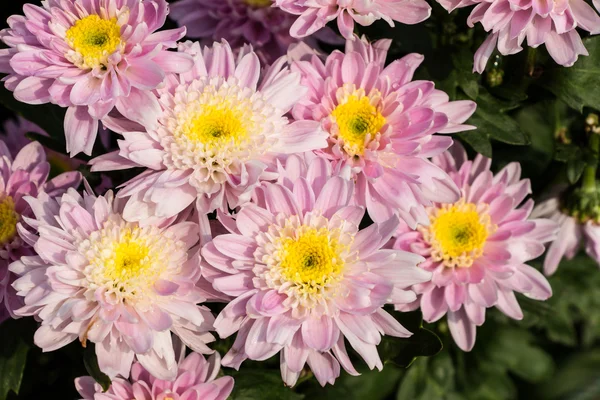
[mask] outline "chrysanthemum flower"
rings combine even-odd
[[[597,220],[597,214],[594,219],[586,215],[572,215],[563,203],[564,193],[559,192],[537,205],[532,212],[532,216],[542,218],[548,218],[554,221],[559,225],[559,229],[557,239],[551,243],[546,254],[544,262],[544,273],[549,276],[555,273],[563,257],[569,260],[575,256],[583,243],[586,253],[600,265],[600,226]]]
[[[596,11],[583,0],[436,0],[448,11],[477,4],[467,22],[471,28],[479,21],[485,30],[490,34],[474,55],[474,71],[480,73],[484,71],[489,58],[496,47],[502,55],[508,55],[520,52],[525,38],[529,47],[537,47],[544,44],[552,58],[559,64],[565,66],[572,66],[577,60],[579,55],[589,55],[576,28],[580,28],[594,34],[600,33],[600,17]],[[598,0],[594,0],[597,7],[600,11]]]
[[[50,166],[46,159],[42,146],[36,142],[29,143],[24,147],[13,157],[4,141],[0,141],[0,322],[10,317],[17,318],[14,311],[22,306],[22,302],[11,285],[15,278],[14,274],[9,272],[9,264],[24,255],[32,255],[33,251],[30,244],[20,238],[18,234],[18,223],[24,218],[31,217],[31,209],[24,198],[28,196],[36,196],[44,191],[48,196],[55,196],[61,194],[69,188],[78,186],[81,181],[81,174],[77,172],[64,173],[46,182],[50,171]]]
[[[98,122],[115,107],[121,114],[134,121],[144,122],[147,115],[159,109],[157,101],[149,92],[161,83],[166,72],[182,72],[191,68],[191,60],[184,54],[168,52],[185,33],[185,28],[156,32],[164,23],[168,12],[168,3],[164,0],[75,0],[71,1],[47,0],[40,6],[25,4],[23,8],[25,16],[14,15],[8,18],[9,28],[0,32],[0,39],[10,48],[0,50],[0,72],[9,74],[4,78],[6,87],[13,92],[16,99],[29,104],[53,103],[68,108],[64,123],[68,151],[73,155],[83,151],[90,155],[98,130]]]
[[[177,377],[173,382],[155,378],[140,363],[134,363],[128,380],[121,378],[114,379],[108,391],[104,392],[101,386],[95,382],[93,378],[88,376],[75,379],[75,385],[83,400],[103,400],[107,399],[118,400],[226,400],[233,389],[234,382],[232,377],[225,376],[217,378],[220,367],[220,358],[218,353],[213,354],[208,361],[195,352],[186,357],[181,359],[177,367]]]
[[[331,54],[324,63],[315,56],[308,60],[295,62],[292,68],[303,73],[303,84],[309,88],[309,93],[292,109],[295,120],[318,121],[329,136],[329,147],[315,153],[331,161],[335,169],[349,165],[356,180],[356,203],[367,208],[372,219],[379,222],[386,221],[392,214],[398,214],[412,227],[429,222],[424,208],[433,202],[455,202],[459,196],[458,188],[442,169],[426,159],[447,150],[452,142],[452,138],[433,134],[464,131],[475,127],[461,124],[475,111],[476,103],[469,101],[450,101],[444,92],[434,89],[433,81],[411,81],[414,72],[423,60],[421,55],[411,54],[384,66],[389,40],[369,44],[364,40],[347,41],[346,54],[336,51]]]
[[[284,166],[279,166],[278,183],[263,183],[257,191],[257,203],[249,203],[241,207],[234,220],[223,222],[230,233],[217,236],[201,250],[204,258],[203,274],[217,290],[232,297],[231,301],[215,320],[215,329],[222,338],[238,333],[231,350],[223,357],[223,365],[238,368],[245,359],[264,360],[280,352],[282,379],[290,386],[295,384],[305,364],[309,365],[321,385],[334,382],[340,372],[340,364],[349,374],[357,374],[347,354],[344,337],[371,368],[383,368],[376,348],[383,334],[399,337],[412,335],[382,308],[388,302],[408,303],[416,298],[414,293],[405,289],[413,284],[427,281],[431,274],[415,266],[423,260],[420,256],[402,251],[381,249],[396,230],[399,220],[395,216],[383,224],[374,224],[360,231],[358,226],[364,214],[364,208],[350,205],[354,185],[346,172],[345,177],[333,175],[331,165],[321,157],[306,161],[297,156],[290,156]]]
[[[300,83],[300,74],[289,72],[283,57],[262,74],[258,58],[254,52],[241,51],[236,60],[230,46],[225,42],[201,49],[198,43],[188,42],[180,45],[181,51],[194,57],[195,64],[192,71],[185,74],[168,76],[163,87],[158,92],[161,110],[151,115],[153,123],[134,127],[131,123],[115,120],[109,128],[124,135],[124,140],[119,141],[120,151],[101,156],[92,161],[93,171],[119,169],[134,167],[147,167],[146,171],[126,183],[119,196],[132,196],[124,211],[128,220],[144,220],[149,214],[161,217],[171,217],[195,202],[201,215],[219,209],[235,208],[249,199],[253,189],[264,178],[273,179],[273,173],[266,173],[266,168],[280,154],[307,151],[326,146],[326,135],[315,121],[289,122],[285,115],[306,90]]]
[[[397,307],[403,310],[421,307],[425,321],[435,322],[447,314],[450,331],[457,345],[465,351],[470,351],[475,343],[476,327],[484,324],[486,308],[495,306],[509,317],[519,320],[524,316],[513,292],[519,292],[532,299],[544,300],[551,296],[551,288],[542,274],[524,263],[541,255],[544,251],[544,243],[556,238],[556,224],[548,219],[528,219],[533,207],[533,200],[523,201],[530,192],[530,180],[520,180],[521,169],[519,163],[511,163],[494,176],[490,170],[490,160],[479,155],[472,161],[467,160],[466,151],[456,143],[450,151],[434,158],[434,162],[448,172],[454,181],[461,189],[461,199],[454,203],[436,204],[428,208],[430,226],[419,226],[416,232],[404,225],[399,230],[393,247],[414,252],[427,258],[418,266],[433,273],[432,281],[412,287],[419,296],[418,300],[409,306],[403,305]]]
[[[325,0],[321,1],[303,0],[275,0],[275,4],[285,11],[298,17],[291,27],[290,34],[299,38],[308,36],[323,28],[329,22],[337,18],[337,25],[341,34],[348,39],[353,40],[354,22],[367,27],[377,20],[382,19],[393,27],[395,21],[407,24],[416,24],[429,18],[432,9],[425,0],[374,0],[370,1],[350,0]]]
[[[155,378],[173,380],[177,372],[171,336],[171,331],[196,352],[206,353],[211,351],[204,343],[214,339],[207,331],[212,328],[213,316],[206,307],[197,305],[204,300],[200,289],[196,285],[200,277],[198,246],[198,225],[193,222],[174,223],[168,227],[127,222],[122,217],[123,202],[113,199],[112,191],[99,198],[86,192],[83,197],[71,189],[60,198],[52,199],[45,194],[26,198],[36,217],[25,222],[37,230],[37,235],[23,229],[19,232],[24,240],[33,245],[37,256],[25,257],[11,265],[10,270],[20,276],[12,285],[24,299],[24,307],[16,311],[19,316],[35,316],[42,323],[34,337],[34,342],[45,351],[56,350],[77,339],[85,346],[88,340],[94,343],[100,369],[112,378],[119,374],[127,378],[134,356]]]
[[[290,44],[298,40],[291,37],[289,31],[296,17],[274,6],[272,0],[228,0],[220,2],[209,0],[182,0],[172,4],[170,17],[174,19],[179,25],[187,27],[187,36],[194,39],[203,39],[213,41],[227,40],[233,49],[239,48],[247,43],[251,45],[260,57],[268,63],[285,54]]]

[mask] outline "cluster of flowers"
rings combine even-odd
[[[187,30],[161,30],[169,10],[165,0],[44,0],[42,6],[24,5],[25,16],[11,16],[0,38],[10,48],[0,50],[0,71],[7,74],[3,81],[18,100],[31,104],[52,103],[67,109],[64,125],[68,152],[91,152],[100,123],[120,136],[118,150],[92,159],[92,172],[144,168],[117,191],[97,196],[87,184],[83,193],[77,191],[82,176],[73,171],[46,182],[50,168],[41,145],[30,143],[16,154],[0,142],[0,259],[0,297],[6,317],[34,316],[40,323],[34,342],[45,351],[56,350],[76,340],[94,343],[100,369],[113,379],[110,398],[223,399],[232,391],[232,378],[215,378],[222,360],[215,354],[208,362],[200,354],[211,354],[212,330],[222,338],[238,333],[222,365],[237,368],[247,359],[264,360],[280,353],[282,379],[292,387],[307,364],[321,384],[334,383],[341,370],[357,375],[346,349],[347,342],[371,368],[383,368],[377,349],[383,335],[406,337],[412,335],[383,306],[390,305],[401,311],[420,308],[427,322],[447,316],[451,334],[460,348],[470,350],[487,308],[496,307],[515,320],[523,317],[514,292],[542,301],[552,294],[544,276],[525,263],[541,255],[558,230],[550,219],[532,218],[529,181],[520,177],[520,165],[511,163],[494,176],[485,157],[468,160],[465,151],[447,135],[475,128],[464,124],[477,107],[471,101],[452,101],[431,82],[411,80],[423,57],[413,53],[385,65],[390,40],[370,42],[352,35],[354,21],[366,26],[377,19],[417,24],[431,13],[425,0],[315,1],[267,0],[184,0],[173,5],[174,17],[194,35],[210,43],[179,42]],[[600,17],[581,0],[542,3],[495,0],[478,4],[472,17],[494,32],[476,59],[479,71],[497,40],[501,53],[517,52],[525,36],[532,47],[544,41],[557,62],[571,65],[584,52],[575,25],[598,34]],[[346,41],[345,51],[323,56],[295,38],[308,36],[335,18]],[[89,377],[76,381],[81,395],[90,399],[101,390]],[[227,303],[216,318],[204,304],[207,300]],[[474,3],[461,1],[448,9]],[[195,352],[185,358],[185,345]],[[333,41],[332,32],[320,32]],[[366,219],[374,223],[360,229]]]

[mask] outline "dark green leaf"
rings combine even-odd
[[[378,348],[379,353],[383,361],[387,363],[392,363],[398,366],[405,367],[409,366],[417,357],[424,356],[432,356],[440,352],[442,348],[442,342],[434,333],[426,329],[422,328],[422,319],[420,311],[405,313],[393,312],[394,317],[396,317],[402,325],[414,334],[408,338],[399,338],[388,336],[384,336]]]
[[[600,350],[595,350],[588,353],[581,353],[573,356],[568,359],[551,379],[547,380],[539,388],[539,397],[548,400],[562,399],[595,400],[600,398],[600,359]]]
[[[528,145],[530,141],[528,137],[514,119],[504,112],[517,106],[509,102],[502,101],[495,98],[487,92],[481,90],[477,99],[477,109],[473,116],[466,123],[476,126],[479,133],[484,134],[488,137],[508,144],[517,145]]]
[[[232,400],[300,400],[304,398],[304,395],[295,392],[284,385],[279,371],[254,369],[244,369],[230,373],[235,378],[235,386],[230,398]]]
[[[18,332],[17,321],[9,320],[0,325],[0,400],[5,400],[10,391],[18,394],[20,389],[24,371],[26,364],[29,347],[22,339]]]
[[[557,97],[579,112],[583,112],[585,106],[600,109],[600,104],[598,98],[600,91],[600,37],[596,36],[582,40],[589,53],[588,57],[579,57],[579,60],[571,67],[567,68],[554,64],[552,69],[546,71],[540,81],[540,85],[554,93]]]
[[[568,161],[567,166],[567,176],[571,184],[575,184],[581,176],[586,165],[585,161],[579,158],[575,158]]]
[[[110,378],[101,371],[99,367],[97,358],[95,353],[95,349],[93,345],[88,342],[87,346],[83,353],[84,358],[83,359],[85,367],[88,373],[95,381],[101,385],[104,391],[108,390],[111,384]]]
[[[554,159],[558,161],[565,162],[581,157],[581,151],[579,147],[573,144],[556,143],[556,147]]]
[[[458,133],[456,136],[463,142],[467,144],[477,152],[489,158],[493,157],[492,156],[492,146],[488,135],[478,130],[469,131]]]

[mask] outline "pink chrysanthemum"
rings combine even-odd
[[[38,231],[37,235],[23,229],[19,231],[24,241],[33,245],[37,256],[25,257],[11,265],[10,270],[20,276],[12,285],[24,299],[24,306],[16,312],[19,316],[35,316],[42,323],[34,338],[35,343],[45,351],[56,350],[77,339],[85,345],[87,341],[94,342],[100,369],[112,378],[119,374],[127,378],[134,357],[157,378],[171,380],[175,378],[177,371],[171,336],[171,331],[195,351],[203,353],[211,352],[205,343],[214,339],[207,331],[211,329],[214,318],[207,307],[197,305],[204,300],[201,289],[196,285],[200,278],[198,246],[199,232],[197,223],[191,222],[174,223],[169,226],[126,222],[122,217],[123,202],[113,198],[112,191],[99,198],[86,192],[83,197],[71,189],[60,198],[52,199],[46,194],[26,198],[36,217],[25,222]]]
[[[289,31],[295,18],[296,17],[274,6],[272,0],[229,0],[218,2],[210,0],[182,0],[173,4],[170,16],[180,25],[187,27],[187,37],[214,41],[227,40],[233,49],[239,48],[247,43],[251,45],[260,57],[268,63],[285,54],[289,46],[298,40],[290,36]]]
[[[567,213],[561,203],[561,194],[550,197],[537,205],[532,212],[532,216],[538,218],[548,218],[554,221],[559,225],[559,229],[557,239],[549,245],[544,262],[544,273],[549,276],[555,273],[563,257],[569,260],[575,256],[581,247],[583,241],[586,253],[600,265],[600,226],[597,221],[591,218],[583,221]]]
[[[326,135],[314,121],[289,122],[285,115],[307,90],[301,86],[299,74],[289,72],[283,57],[262,74],[258,56],[252,51],[242,50],[236,59],[229,45],[225,42],[201,49],[198,43],[187,42],[179,46],[181,51],[194,57],[195,64],[192,71],[185,74],[168,76],[163,87],[157,91],[162,109],[152,115],[153,123],[138,127],[126,121],[114,120],[110,125],[111,130],[123,134],[124,140],[119,141],[120,150],[92,160],[93,171],[119,169],[134,167],[147,167],[146,171],[126,183],[118,196],[132,196],[125,209],[125,215],[128,220],[143,220],[150,214],[162,217],[172,217],[195,202],[201,215],[219,209],[226,212],[248,201],[255,186],[263,179],[272,179],[274,174],[266,172],[267,167],[280,154],[307,151],[326,146]]]
[[[449,11],[459,8],[476,5],[467,22],[471,28],[479,21],[485,30],[490,34],[474,55],[474,72],[482,73],[485,69],[488,60],[496,47],[501,54],[508,55],[520,52],[525,38],[528,46],[536,48],[543,43],[552,58],[559,64],[565,66],[572,66],[577,60],[579,55],[589,55],[576,28],[580,28],[594,34],[600,33],[600,17],[592,7],[583,0],[436,0]],[[596,7],[600,10],[599,0],[594,0]]]
[[[520,320],[523,316],[514,292],[519,292],[532,299],[544,300],[551,296],[551,288],[541,273],[524,263],[541,255],[544,251],[544,243],[556,238],[556,223],[546,219],[528,219],[533,207],[533,200],[522,203],[530,191],[529,179],[520,180],[521,169],[519,163],[511,163],[494,176],[490,170],[490,160],[479,155],[472,161],[467,160],[466,151],[456,143],[448,152],[434,158],[434,162],[446,171],[461,189],[462,198],[454,203],[436,204],[428,209],[430,226],[419,226],[415,232],[404,224],[399,230],[393,247],[414,252],[424,256],[427,260],[419,266],[434,274],[431,282],[415,285],[414,289],[419,296],[418,300],[409,306],[403,305],[397,307],[404,310],[421,307],[425,321],[435,322],[448,313],[448,324],[453,338],[461,349],[469,352],[475,343],[476,327],[484,324],[486,308],[495,306],[508,316]]]
[[[450,101],[446,93],[434,89],[433,81],[411,81],[414,72],[423,60],[422,55],[410,54],[384,67],[387,50],[391,41],[387,40],[370,44],[363,40],[347,41],[346,54],[336,51],[331,54],[324,63],[315,56],[308,60],[295,62],[291,68],[303,74],[303,84],[309,88],[309,93],[292,109],[295,120],[318,121],[329,134],[329,146],[315,153],[331,161],[335,169],[350,165],[356,184],[355,202],[366,207],[373,221],[382,222],[398,213],[413,229],[418,223],[426,224],[428,220],[424,207],[436,202],[453,202],[459,198],[459,190],[445,172],[426,159],[445,151],[452,143],[450,136],[439,136],[433,134],[464,131],[475,127],[461,124],[475,111],[476,103],[469,101]]]
[[[13,92],[16,99],[29,104],[53,103],[68,108],[64,124],[68,151],[73,155],[82,151],[90,155],[98,130],[98,120],[102,119],[115,107],[122,114],[133,121],[144,122],[147,115],[159,109],[158,102],[149,92],[162,82],[166,72],[182,72],[191,68],[191,60],[184,54],[168,52],[185,33],[185,28],[156,32],[164,23],[168,12],[168,3],[164,0],[44,0],[41,6],[25,4],[23,8],[25,16],[14,15],[8,18],[9,28],[0,32],[0,39],[10,48],[0,50],[0,72],[10,74],[4,78],[6,87]]]
[[[297,19],[291,27],[290,34],[294,37],[306,37],[325,27],[327,23],[337,18],[337,25],[341,34],[347,39],[353,40],[354,22],[364,26],[370,26],[375,20],[384,19],[392,28],[395,21],[407,24],[416,24],[429,18],[432,9],[425,0],[374,0],[370,1],[352,0],[324,0],[320,1],[306,0],[274,0],[277,6],[291,14],[298,15]]]
[[[234,384],[233,378],[227,376],[216,378],[220,368],[220,358],[218,353],[213,354],[208,361],[195,352],[186,357],[181,357],[177,367],[177,377],[173,382],[155,378],[140,364],[135,362],[132,366],[130,380],[119,378],[114,379],[108,391],[104,392],[101,386],[95,382],[93,378],[88,376],[75,379],[76,388],[84,400],[185,400],[226,400],[231,392]]]
[[[10,317],[17,318],[14,311],[22,306],[22,302],[11,285],[15,278],[14,274],[9,272],[9,264],[24,255],[32,255],[33,251],[30,245],[18,236],[18,223],[32,214],[31,209],[24,198],[28,196],[35,196],[44,192],[49,196],[60,195],[70,187],[77,187],[81,181],[81,174],[77,172],[64,173],[46,182],[50,171],[50,166],[46,159],[42,146],[36,142],[29,143],[18,152],[13,159],[6,143],[0,140],[0,322]]]
[[[230,233],[217,236],[201,250],[204,260],[203,273],[216,289],[233,298],[216,319],[214,327],[222,338],[238,333],[231,350],[223,357],[223,365],[238,368],[245,359],[264,360],[280,352],[282,379],[290,386],[295,384],[306,362],[322,385],[334,382],[340,372],[340,365],[350,374],[357,374],[347,354],[344,337],[371,368],[383,368],[376,347],[384,334],[399,337],[412,335],[382,308],[388,302],[409,303],[417,297],[407,287],[430,279],[431,274],[415,266],[424,259],[417,255],[402,251],[381,249],[396,230],[400,220],[394,216],[383,224],[374,224],[360,231],[358,226],[364,214],[364,208],[350,205],[354,187],[348,171],[344,171],[345,177],[333,175],[331,166],[326,160],[312,156],[306,161],[297,156],[289,156],[284,167],[280,165],[278,183],[263,183],[257,191],[257,202],[243,205],[234,220],[223,221]]]

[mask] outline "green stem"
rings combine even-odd
[[[583,173],[582,189],[587,192],[594,192],[596,189],[596,175],[598,166],[596,161],[595,163],[586,166]],[[600,135],[591,133],[589,140],[589,146],[596,156],[598,155],[600,148]]]
[[[537,48],[529,47],[528,50],[527,55],[526,68],[526,72],[529,77],[532,77],[535,69]]]

